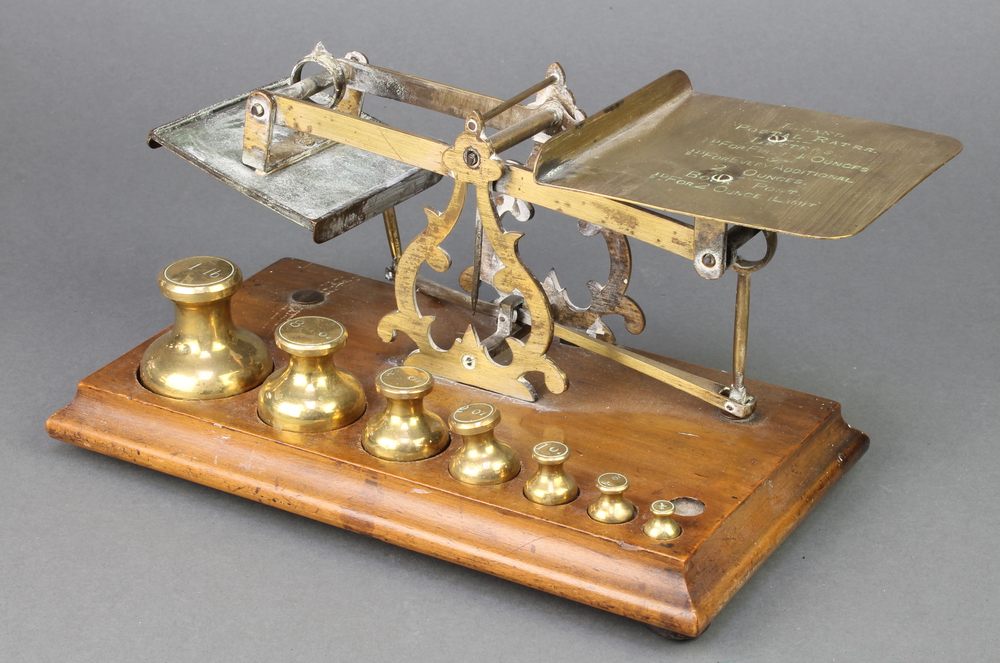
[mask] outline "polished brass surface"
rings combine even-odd
[[[144,386],[154,392],[172,398],[192,400],[207,400],[227,397],[246,392],[260,384],[272,370],[272,362],[265,343],[253,333],[235,326],[231,317],[230,300],[242,283],[242,274],[236,265],[221,257],[197,256],[172,262],[159,275],[160,292],[175,304],[175,320],[173,328],[157,339],[147,348],[140,362],[139,377]]]
[[[278,429],[297,432],[319,432],[341,428],[357,420],[364,412],[366,406],[364,392],[359,382],[353,375],[336,367],[332,356],[346,345],[347,333],[341,324],[331,319],[317,316],[305,316],[288,320],[280,325],[274,334],[278,347],[289,354],[289,364],[284,370],[271,376],[261,388],[258,398],[258,414],[265,423]]]
[[[475,485],[489,485],[503,483],[514,478],[520,472],[520,462],[516,453],[511,447],[495,438],[494,429],[501,419],[500,411],[491,405],[484,403],[474,403],[459,408],[450,416],[449,423],[452,433],[463,437],[465,441],[450,460],[449,471],[454,478],[464,483]]]
[[[601,492],[601,496],[589,505],[587,510],[588,514],[593,520],[608,524],[621,524],[632,520],[636,514],[636,506],[623,496],[629,485],[628,479],[624,475],[617,473],[606,473],[599,476],[596,482],[597,487]]]
[[[672,540],[680,536],[682,530],[680,526],[673,518],[675,511],[674,504],[667,500],[658,500],[653,502],[650,508],[653,515],[643,526],[643,531],[648,537],[659,540]]]
[[[737,249],[732,257],[732,268],[737,274],[736,302],[734,320],[733,363],[733,382],[728,393],[729,401],[725,406],[727,411],[741,418],[746,415],[741,415],[736,406],[740,406],[750,414],[755,408],[755,397],[748,393],[745,386],[745,378],[749,325],[749,318],[751,283],[751,274],[767,265],[773,257],[776,249],[777,235],[772,232],[764,232],[767,249],[765,255],[758,260],[748,261],[740,257]]]
[[[434,413],[425,410],[423,400],[432,390],[434,383],[432,376],[424,370],[414,367],[402,366],[388,369],[380,374],[376,380],[376,389],[387,400],[385,409],[367,423],[362,443],[365,450],[373,456],[389,461],[412,461],[426,459],[441,453],[449,444],[448,428],[442,419]]]
[[[549,506],[565,504],[574,500],[579,495],[579,488],[574,478],[566,472],[563,466],[570,456],[570,448],[562,442],[548,441],[535,445],[532,452],[532,457],[538,464],[538,469],[526,482],[523,492],[527,499],[538,504]]]
[[[500,153],[543,131],[559,124],[562,120],[562,115],[558,110],[551,108],[545,108],[535,113],[519,123],[498,132],[489,138],[495,152]]]
[[[545,143],[534,168],[537,182],[579,192],[584,191],[668,212],[703,217],[737,225],[807,237],[840,238],[855,235],[963,148],[960,142],[948,136],[819,112],[696,93],[684,72],[673,71]]]
[[[340,60],[352,70],[347,83],[348,87],[389,100],[410,104],[464,120],[475,110],[484,114],[484,121],[489,128],[502,129],[523,120],[532,110],[518,103],[505,109],[500,113],[489,115],[490,111],[505,103],[502,99],[478,93],[369,64]]]

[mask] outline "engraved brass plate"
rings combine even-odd
[[[665,211],[714,219],[738,225],[806,237],[841,238],[856,235],[930,174],[961,151],[962,143],[948,136],[830,114],[693,92],[687,74],[675,70],[546,143],[534,169],[536,182],[566,189],[585,191]]]

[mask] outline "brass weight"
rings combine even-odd
[[[514,449],[494,437],[494,429],[501,419],[499,410],[486,403],[473,403],[457,409],[450,417],[449,424],[453,434],[464,436],[464,443],[451,459],[449,469],[452,476],[460,482],[475,485],[487,485],[503,483],[514,478],[520,472],[520,462]]]
[[[657,500],[650,506],[653,516],[643,525],[643,531],[648,537],[659,540],[671,540],[680,536],[682,530],[680,526],[673,518],[675,511],[674,503],[667,500]]]
[[[605,473],[598,477],[596,484],[601,493],[600,497],[588,506],[588,515],[595,521],[610,524],[618,524],[628,522],[636,516],[636,507],[623,496],[629,485],[628,479],[624,475],[616,473]]]
[[[243,274],[235,264],[221,257],[199,256],[174,261],[159,274],[160,293],[175,303],[175,321],[172,329],[158,338],[147,348],[140,362],[139,377],[144,386],[155,393],[176,399],[203,400],[223,398],[246,392],[260,384],[272,370],[272,363],[267,347],[257,335],[235,326],[231,315],[230,298],[241,286]]]
[[[289,365],[282,371],[270,377],[261,388],[258,400],[258,414],[265,423],[278,429],[299,432],[320,432],[341,428],[357,420],[365,411],[366,403],[363,390],[359,382],[353,375],[336,367],[332,356],[346,345],[347,333],[340,323],[325,317],[306,316],[288,320],[279,326],[275,334],[277,346],[290,355]]]
[[[365,451],[378,458],[391,461],[412,461],[430,458],[442,452],[449,444],[449,431],[441,417],[424,409],[423,400],[433,389],[434,383],[432,376],[420,368],[404,366],[398,366],[383,371],[376,380],[376,390],[387,399],[385,410],[368,421],[362,443]]]
[[[533,459],[538,463],[538,469],[526,482],[523,493],[528,500],[541,505],[550,506],[565,504],[574,500],[579,495],[579,488],[574,478],[564,470],[563,464],[570,458],[570,448],[562,442],[548,441],[535,445],[532,452]]]

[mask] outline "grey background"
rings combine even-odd
[[[388,2],[55,2],[7,3],[0,11],[0,119],[0,293],[4,354],[0,393],[0,658],[7,661],[462,660],[888,661],[987,660],[998,657],[996,408],[998,279],[996,226],[999,5],[988,0],[933,2],[394,3]],[[872,449],[734,598],[700,639],[680,645],[662,640],[638,623],[52,440],[43,431],[44,418],[71,400],[77,381],[170,324],[170,308],[156,290],[155,272],[175,258],[203,253],[229,256],[249,275],[284,256],[301,257],[378,279],[388,259],[380,224],[369,223],[326,245],[313,246],[306,232],[171,155],[143,145],[149,129],[282,76],[321,38],[335,54],[360,49],[376,64],[503,97],[536,82],[552,60],[563,63],[580,106],[591,114],[673,68],[685,69],[699,91],[855,116],[957,136],[966,150],[855,239],[831,242],[782,238],[775,262],[754,278],[750,376],[840,401],[848,422],[871,435]],[[733,277],[706,283],[678,258],[634,242],[636,266],[631,293],[647,311],[649,327],[632,345],[724,369],[730,340]],[[541,213],[532,223],[528,261],[540,271],[556,265],[579,298],[584,280],[606,275],[601,241],[578,237],[571,219]],[[416,131],[451,139],[458,123],[371,102],[365,109]],[[406,236],[423,225],[422,204],[444,206],[449,189],[443,184],[399,209]],[[467,257],[472,238],[459,235],[452,255]]]

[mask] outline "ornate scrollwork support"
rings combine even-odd
[[[626,330],[633,334],[641,333],[645,325],[645,317],[639,305],[625,294],[631,274],[631,254],[627,236],[580,220],[580,232],[588,237],[600,233],[607,243],[610,260],[610,271],[608,279],[604,286],[593,280],[587,282],[591,295],[591,303],[585,308],[576,305],[571,301],[567,292],[560,284],[555,271],[551,270],[542,284],[551,304],[557,322],[585,330],[591,336],[610,343],[615,343],[614,335],[601,318],[606,315],[619,314],[624,318]]]
[[[406,249],[400,259],[395,284],[397,310],[383,317],[377,330],[384,341],[392,341],[399,330],[406,333],[419,348],[406,359],[406,364],[422,368],[436,375],[525,400],[537,400],[537,393],[524,374],[542,372],[547,390],[560,394],[567,386],[566,374],[545,355],[553,337],[553,319],[544,290],[520,259],[516,245],[523,234],[504,232],[492,197],[492,183],[501,177],[504,167],[481,132],[482,122],[478,113],[473,113],[466,122],[466,130],[443,155],[443,161],[455,176],[455,187],[448,205],[443,213],[425,207],[428,226]],[[476,207],[486,240],[504,266],[493,275],[493,285],[502,293],[519,293],[530,315],[530,331],[523,339],[507,338],[506,343],[510,361],[503,364],[497,362],[480,340],[474,327],[470,325],[462,336],[447,350],[438,347],[431,337],[431,326],[436,318],[421,314],[416,299],[416,282],[419,269],[425,262],[440,273],[451,267],[451,259],[440,245],[453,229],[465,204],[469,185],[475,187]]]

